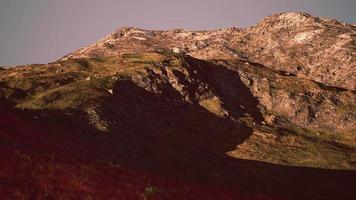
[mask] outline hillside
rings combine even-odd
[[[11,198],[96,198],[105,199],[113,196],[131,199],[200,199],[299,199],[303,198],[322,199],[351,199],[356,196],[352,189],[352,184],[356,177],[356,158],[355,27],[329,19],[322,19],[303,13],[283,13],[267,17],[255,26],[245,29],[230,28],[213,31],[189,31],[185,30],[153,31],[134,28],[122,28],[94,44],[74,52],[50,64],[35,64],[0,70],[1,151],[0,178],[0,193]]]

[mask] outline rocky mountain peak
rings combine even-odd
[[[120,28],[113,33],[114,34],[118,37],[130,36],[131,35],[136,33],[137,34],[144,34],[146,31],[139,28],[133,27],[123,27],[121,28]]]
[[[70,58],[85,58],[101,56],[113,56],[124,53],[148,51],[155,51],[159,49],[164,49],[189,55],[201,59],[231,59],[246,60],[263,64],[267,67],[288,72],[306,78],[332,86],[344,88],[350,90],[355,90],[355,59],[354,54],[356,27],[331,19],[315,17],[303,12],[292,12],[270,15],[255,26],[246,29],[230,28],[208,31],[191,31],[183,29],[176,29],[164,31],[147,30],[131,27],[121,28],[93,45],[80,49],[65,57],[64,60]]]
[[[307,13],[301,12],[285,12],[283,13],[275,14],[267,17],[260,22],[257,26],[267,27],[276,28],[293,28],[291,27],[298,28],[296,27],[304,26],[309,24],[313,24],[314,25],[320,21],[319,18],[313,16]]]
[[[103,194],[102,199],[109,199],[116,191],[119,199],[151,199],[142,195],[143,189],[149,187],[144,193],[156,192],[169,199],[182,192],[170,180],[162,183],[170,186],[168,190],[152,189],[150,185],[156,181],[160,171],[183,183],[184,191],[198,196],[176,199],[225,199],[207,193],[211,190],[203,188],[198,194],[185,183],[203,184],[222,187],[221,193],[252,190],[246,199],[262,194],[273,194],[290,199],[351,199],[349,193],[354,190],[355,176],[347,171],[356,169],[356,58],[356,27],[335,20],[317,18],[305,13],[294,12],[277,14],[267,17],[257,25],[246,29],[230,28],[206,31],[193,31],[181,29],[165,30],[147,30],[131,27],[123,27],[93,44],[80,49],[53,63],[20,66],[11,68],[0,68],[0,159],[0,182],[10,183],[10,192],[4,191],[0,183],[0,196],[14,193],[27,195],[34,191],[44,191],[44,197],[60,197],[68,191],[73,193],[72,199],[92,198],[89,196],[76,196],[89,188],[93,195]],[[136,198],[125,198],[121,192],[127,193],[124,185],[134,186],[139,183],[143,184],[135,189]],[[138,170],[138,174],[152,170],[153,182],[134,174],[132,170]],[[60,176],[61,182],[57,183],[57,174],[74,176],[78,181]],[[338,169],[338,175],[326,176],[332,169]],[[320,173],[305,167],[323,168]],[[61,155],[57,162],[52,155]],[[165,191],[171,191],[173,196],[165,195]],[[48,177],[54,177],[54,182],[48,182]],[[227,199],[241,199],[239,195],[232,197]],[[62,166],[69,166],[57,172]],[[38,157],[42,151],[44,157]]]

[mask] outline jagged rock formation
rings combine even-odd
[[[224,159],[241,158],[287,165],[333,169],[356,169],[356,153],[355,42],[356,27],[329,19],[322,19],[303,13],[282,13],[268,17],[255,26],[246,29],[230,28],[213,31],[189,31],[180,29],[165,31],[152,31],[135,28],[122,28],[94,44],[74,52],[55,62],[45,65],[26,65],[0,71],[0,98],[12,103],[16,108],[30,112],[36,120],[47,120],[60,114],[59,120],[53,119],[54,124],[69,121],[80,130],[83,126],[89,132],[102,133],[121,145],[114,144],[129,160],[138,160],[153,168],[167,162],[171,166],[196,169],[190,173],[197,173],[200,169],[193,165],[200,163],[230,163]],[[218,176],[226,177],[224,170],[217,170]],[[203,171],[203,177],[211,171]],[[111,148],[112,142],[104,144]]]

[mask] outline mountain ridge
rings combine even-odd
[[[118,30],[95,43],[66,56],[60,60],[71,58],[81,58],[108,55],[117,55],[118,52],[153,51],[161,48],[174,50],[176,52],[182,52],[199,59],[244,59],[253,62],[261,63],[269,68],[282,70],[326,84],[351,90],[355,90],[355,62],[353,51],[355,47],[354,40],[356,30],[353,26],[330,19],[321,19],[305,13],[294,12],[277,14],[267,17],[256,25],[245,29],[229,28],[212,31],[189,31],[182,29],[175,29],[164,31],[153,31],[130,27],[125,27]],[[324,38],[329,38],[326,45]],[[125,46],[129,41],[132,46]],[[308,60],[309,57],[316,57],[312,60]],[[345,74],[344,70],[352,70]]]
[[[52,63],[27,65],[0,70],[0,138],[0,149],[5,161],[0,164],[0,180],[17,185],[20,196],[25,198],[31,188],[39,195],[59,196],[68,195],[73,198],[96,197],[107,198],[111,195],[131,199],[160,199],[185,198],[200,199],[202,194],[207,199],[333,199],[337,198],[352,199],[356,196],[352,189],[356,166],[356,151],[355,34],[356,28],[330,19],[321,19],[305,13],[293,12],[269,16],[256,25],[245,29],[229,28],[212,31],[189,31],[181,29],[162,31],[153,31],[134,28],[121,28],[93,44],[78,50]],[[11,187],[0,187],[0,193],[10,197]],[[61,180],[51,173],[53,169],[65,175]],[[19,170],[15,178],[10,175],[22,167],[26,168],[26,172]],[[36,185],[23,178],[29,175]],[[63,173],[71,169],[72,173]]]

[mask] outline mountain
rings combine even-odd
[[[351,188],[356,177],[356,158],[355,37],[356,30],[354,26],[331,19],[314,17],[305,13],[282,13],[267,17],[255,26],[244,29],[230,28],[213,31],[190,31],[179,29],[164,31],[143,30],[136,28],[121,28],[94,44],[78,50],[52,63],[21,66],[0,70],[0,88],[1,112],[0,123],[1,149],[0,180],[4,183],[0,189],[0,193],[10,198],[44,198],[51,197],[74,198],[109,198],[114,196],[129,199],[202,199],[336,199],[353,199],[356,195]]]
[[[63,58],[82,58],[104,56],[114,56],[127,52],[157,51],[159,49],[171,49],[177,52],[184,52],[193,57],[200,59],[240,59],[260,63],[267,67],[278,70],[282,70],[299,76],[331,86],[343,88],[350,90],[355,90],[355,59],[354,55],[356,27],[330,19],[321,19],[305,13],[283,13],[267,17],[255,26],[245,29],[230,28],[213,31],[201,31],[193,32],[180,29],[165,31],[151,31],[134,28],[122,28],[97,43],[79,50]]]

